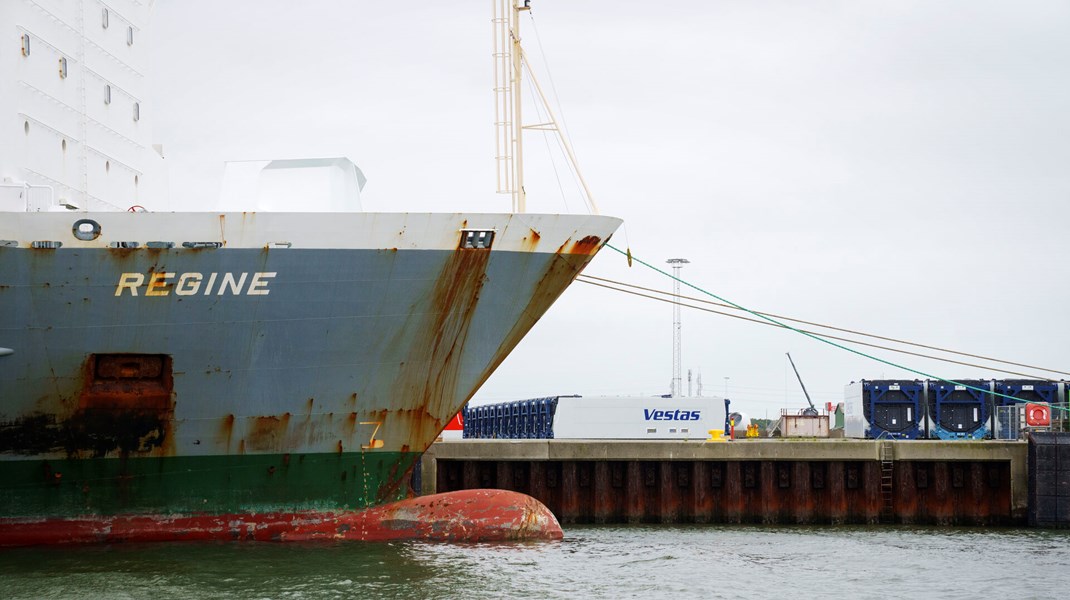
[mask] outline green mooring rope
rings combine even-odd
[[[625,256],[629,262],[629,266],[634,261],[658,273],[683,284],[699,292],[747,313],[781,327],[815,340],[868,359],[872,360],[931,379],[1004,398],[1020,403],[1030,402],[1009,395],[981,388],[934,375],[863,352],[799,329],[768,316],[754,311],[692,284],[640,259],[631,253],[630,249],[622,250],[607,243],[605,246]],[[1051,408],[1070,412],[1068,408],[1051,404]]]

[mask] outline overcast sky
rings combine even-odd
[[[811,2],[536,0],[521,29],[543,86],[556,89],[582,170],[603,213],[626,219],[612,243],[659,267],[672,256],[691,260],[681,274],[688,282],[746,307],[1070,372],[1070,4],[1063,2]],[[166,149],[173,208],[208,208],[217,199],[223,160],[342,155],[351,158],[369,178],[362,197],[366,211],[508,212],[510,199],[495,192],[490,2],[157,1],[152,19],[154,136]],[[476,396],[484,401],[576,393],[587,395],[668,393],[672,374],[672,306],[575,283]],[[784,354],[790,350],[815,401],[838,401],[852,379],[915,376],[794,334],[706,313],[683,311],[683,364],[701,374],[706,395],[729,395],[737,407],[757,417],[805,404]],[[543,140],[530,134],[526,143],[529,211],[581,212],[582,201],[567,177],[562,195]],[[587,269],[588,274],[669,290],[671,281],[606,249]],[[943,378],[1001,377],[997,372],[878,351],[878,355]]]

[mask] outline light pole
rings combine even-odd
[[[689,264],[689,260],[682,258],[672,258],[665,262],[671,265],[673,270],[673,321],[674,336],[673,345],[673,369],[671,395],[673,398],[682,396],[682,355],[681,328],[680,295],[680,271],[684,264]]]

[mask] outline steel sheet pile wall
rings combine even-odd
[[[437,460],[436,490],[440,492],[465,489],[500,488],[529,494],[548,506],[562,523],[745,523],[768,524],[874,524],[882,521],[881,464],[876,461],[742,460],[738,461],[643,460],[616,461],[582,460],[551,461],[505,460]],[[933,461],[895,462],[893,482],[894,522],[903,524],[986,525],[1015,523],[1011,508],[1011,463],[998,461]]]

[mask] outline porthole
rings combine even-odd
[[[30,54],[30,37],[28,33],[24,33],[21,37],[22,43],[22,55],[27,58]]]
[[[28,121],[24,121],[24,132],[27,136],[28,135],[30,131],[30,125]]]
[[[109,26],[109,10],[106,8],[102,8],[102,28],[107,29]]]
[[[133,119],[135,122],[139,121],[140,117],[140,108],[139,103],[135,102],[133,105]]]
[[[105,168],[106,172],[110,172],[110,161],[106,161],[105,164]]]
[[[60,57],[58,61],[58,67],[59,75],[61,79],[65,79],[67,76],[67,59],[64,57]]]
[[[104,102],[106,105],[110,105],[112,97],[112,91],[110,85],[105,85],[104,92]]]
[[[134,42],[134,31],[131,25],[127,29],[127,45],[132,46]]]
[[[61,141],[61,150],[65,152],[67,148],[67,143],[65,139],[64,139],[62,140]]]
[[[139,183],[139,178],[136,174],[134,177],[134,183],[136,187]]]

